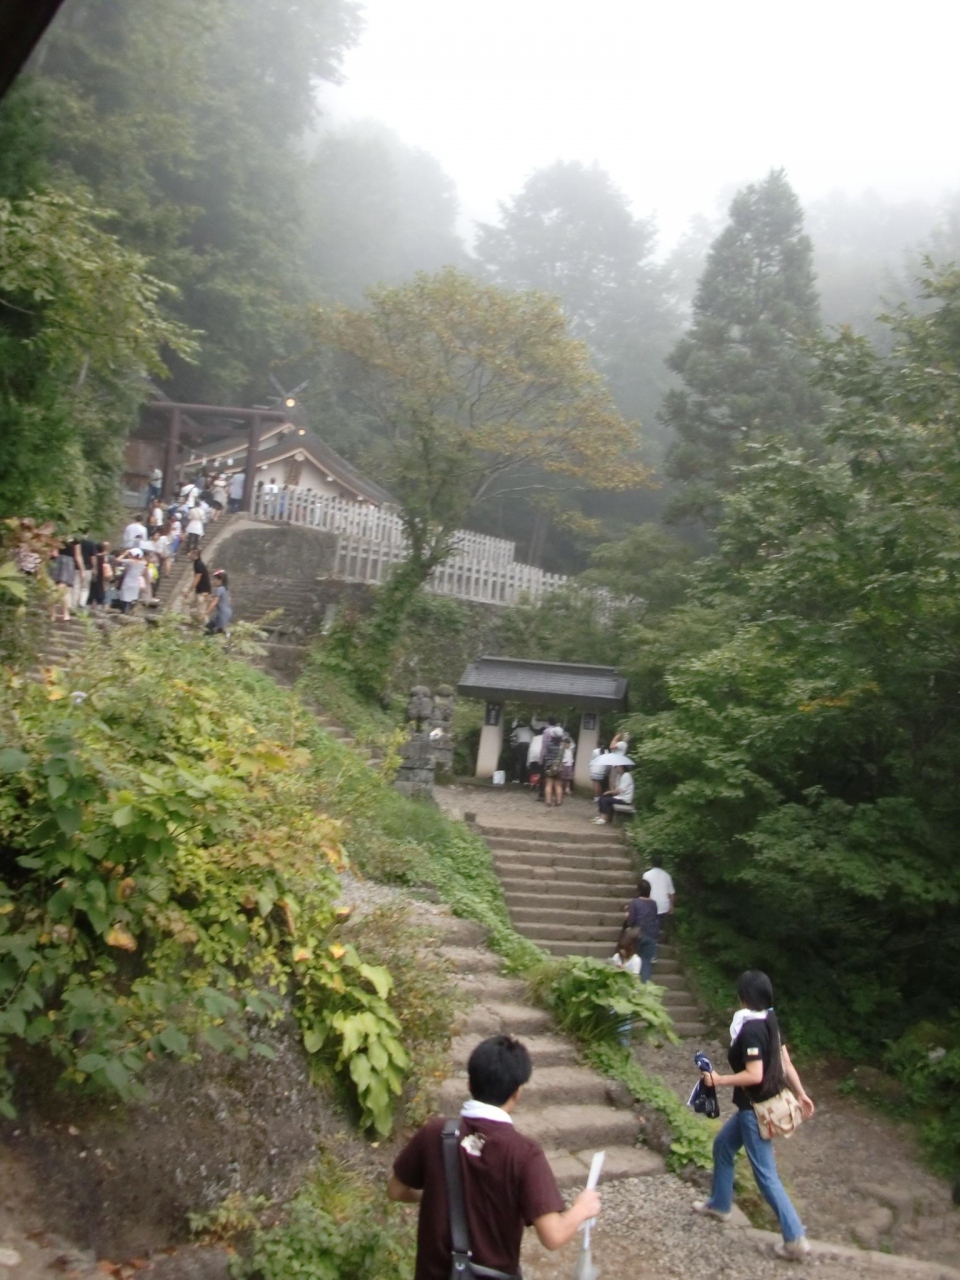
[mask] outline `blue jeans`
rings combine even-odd
[[[648,982],[651,978],[653,962],[656,958],[658,950],[658,941],[651,939],[644,938],[639,941],[637,952],[640,958],[640,980],[644,983]]]
[[[741,1148],[745,1149],[759,1190],[776,1214],[784,1240],[790,1242],[805,1234],[804,1228],[779,1178],[776,1166],[773,1141],[760,1138],[756,1117],[752,1109],[736,1112],[726,1121],[713,1143],[714,1166],[712,1190],[707,1204],[720,1212],[730,1212],[733,1201],[735,1156]]]

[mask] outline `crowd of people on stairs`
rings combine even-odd
[[[209,634],[224,634],[233,618],[227,570],[209,571],[202,557],[202,545],[208,526],[216,521],[231,501],[231,483],[225,475],[202,475],[183,484],[175,501],[164,508],[158,497],[163,473],[153,472],[147,511],[133,514],[124,528],[119,549],[114,549],[109,541],[93,538],[87,529],[64,539],[49,560],[48,570],[55,587],[51,621],[68,621],[72,615],[110,609],[129,615],[138,606],[155,606],[162,577],[169,576],[180,553],[193,557],[194,578],[187,592],[194,614]],[[22,565],[23,572],[36,572],[38,565]]]

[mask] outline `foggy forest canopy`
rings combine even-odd
[[[453,184],[436,161],[375,123],[335,126],[318,111],[318,91],[341,76],[344,56],[361,35],[361,6],[344,0],[69,0],[0,115],[0,502],[4,514],[37,515],[101,531],[114,503],[124,440],[145,394],[144,372],[178,400],[249,404],[264,395],[271,370],[289,385],[309,378],[311,424],[358,465],[416,495],[416,477],[390,463],[388,432],[364,395],[388,372],[399,402],[431,424],[424,370],[457,371],[450,343],[502,366],[505,341],[556,376],[558,412],[575,416],[580,465],[531,445],[509,456],[524,493],[463,484],[461,434],[441,438],[443,517],[517,540],[519,556],[620,593],[625,604],[606,618],[578,586],[504,616],[503,646],[519,656],[615,663],[631,680],[641,852],[675,869],[698,948],[727,974],[757,964],[771,970],[805,1044],[836,1052],[868,1047],[910,1078],[912,1095],[954,1110],[936,1139],[954,1159],[960,1147],[960,990],[958,822],[960,595],[960,274],[960,208],[837,195],[803,210],[784,171],[762,172],[665,250],[653,218],[631,207],[612,176],[593,165],[559,161],[534,172],[467,241]],[[611,492],[588,491],[593,447]],[[522,396],[530,366],[515,367],[510,390]],[[430,540],[432,507],[415,512]],[[387,651],[368,679],[389,675]]]
[[[518,540],[518,554],[557,571],[584,567],[591,548],[675,506],[677,428],[663,397],[679,387],[676,348],[690,322],[698,283],[726,218],[697,218],[678,244],[663,250],[654,218],[634,211],[611,176],[594,165],[561,161],[531,174],[525,186],[502,201],[498,223],[476,226],[467,244],[454,185],[437,162],[375,122],[334,125],[317,109],[322,86],[339,80],[345,53],[362,37],[362,5],[338,0],[295,5],[283,0],[224,0],[200,7],[181,0],[126,4],[116,0],[69,0],[0,116],[0,195],[15,202],[37,188],[75,198],[100,227],[143,258],[142,269],[171,288],[160,302],[162,313],[194,334],[195,348],[165,344],[163,390],[183,401],[249,403],[263,396],[271,369],[293,382],[310,378],[310,413],[323,434],[352,459],[376,470],[375,427],[349,407],[349,388],[304,338],[303,308],[312,302],[363,305],[365,290],[451,265],[508,289],[539,289],[560,297],[572,334],[584,341],[623,418],[640,424],[642,461],[657,472],[657,486],[603,498],[537,474],[547,492],[538,504],[493,492],[470,514],[472,526]],[[948,258],[960,244],[959,214],[920,203],[889,204],[869,195],[832,197],[805,211],[790,235],[811,237],[812,261],[809,332],[843,323],[885,342],[876,315],[911,296],[924,251]],[[61,514],[86,518],[91,500],[102,506],[135,405],[114,386],[101,407],[115,422],[69,445],[92,474]],[[30,481],[20,473],[11,487],[29,493]]]

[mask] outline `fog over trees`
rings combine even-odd
[[[655,189],[635,208],[611,173],[594,163],[563,159],[531,171],[519,190],[503,194],[496,219],[471,226],[463,217],[454,183],[434,158],[374,121],[344,122],[322,114],[318,91],[341,80],[346,56],[363,36],[364,7],[353,0],[224,0],[202,7],[183,0],[68,0],[20,83],[0,111],[0,194],[16,200],[41,187],[91,201],[100,224],[142,256],[151,274],[171,287],[163,304],[169,319],[196,333],[196,351],[190,360],[167,346],[164,388],[181,399],[249,402],[263,395],[271,368],[311,379],[314,408],[332,442],[363,464],[377,457],[369,422],[343,412],[325,393],[327,371],[305,338],[304,308],[313,302],[361,305],[367,288],[409,282],[417,272],[456,266],[510,291],[538,290],[559,298],[572,334],[584,342],[620,413],[643,429],[639,460],[656,470],[659,489],[599,498],[553,477],[553,498],[534,505],[503,500],[494,489],[471,517],[478,528],[516,538],[523,553],[552,568],[585,566],[596,543],[671,510],[691,512],[690,477],[715,465],[698,458],[689,397],[696,381],[713,377],[704,364],[711,293],[748,289],[749,258],[717,257],[722,237],[734,235],[727,210],[704,211],[673,245],[659,240]],[[812,245],[812,271],[824,329],[845,324],[882,342],[888,331],[875,320],[882,311],[916,295],[914,282],[926,253],[940,260],[960,254],[959,206],[937,207],[921,200],[891,202],[869,192],[835,194],[795,213]],[[783,426],[770,404],[794,391],[735,388],[726,408],[734,417],[760,413],[770,431]]]

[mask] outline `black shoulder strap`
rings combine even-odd
[[[448,1198],[452,1253],[452,1276],[463,1277],[489,1278],[489,1280],[521,1280],[502,1272],[473,1262],[466,1216],[459,1152],[461,1129],[459,1120],[447,1118],[444,1123],[442,1134],[443,1157]]]
[[[471,1254],[459,1158],[459,1148],[461,1133],[459,1119],[446,1119],[442,1131],[443,1155],[449,1210],[449,1219],[454,1266],[457,1271],[466,1271],[465,1265]]]

